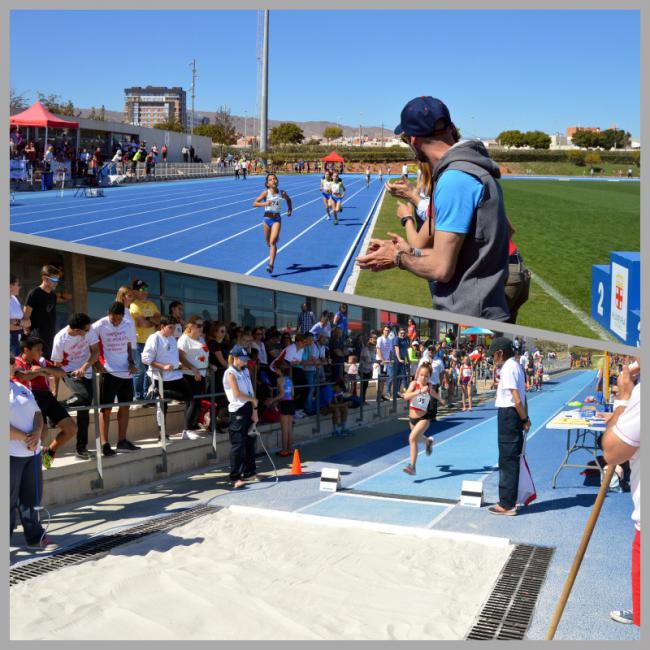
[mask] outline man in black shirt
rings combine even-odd
[[[43,355],[48,360],[51,356],[53,341],[56,331],[56,314],[57,296],[55,291],[61,277],[61,270],[52,265],[45,265],[41,271],[41,284],[29,292],[26,299],[24,313],[26,318],[31,320],[30,336],[37,337],[43,340]]]

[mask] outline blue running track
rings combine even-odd
[[[17,194],[10,207],[10,227],[12,231],[198,265],[261,277],[269,277],[265,271],[268,255],[262,228],[263,208],[252,208],[253,201],[264,188],[264,177],[252,176],[247,179],[221,178],[155,183],[106,188],[104,197],[75,199],[73,191],[67,189],[61,197],[58,191]],[[344,176],[347,191],[339,225],[327,220],[319,187],[320,175],[280,176],[280,187],[288,193],[293,201],[294,212],[291,217],[283,216],[279,248],[273,278],[320,288],[341,289],[353,266],[350,262],[338,273],[346,258],[351,259],[359,248],[382,189],[376,176],[367,188],[361,175],[348,174]]]

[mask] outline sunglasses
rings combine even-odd
[[[57,283],[60,282],[60,278],[53,277],[47,276],[46,277],[47,279],[53,283]]]

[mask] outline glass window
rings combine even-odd
[[[161,292],[160,270],[134,266],[105,259],[87,257],[86,264],[87,283],[90,289],[103,289],[115,292],[123,285],[131,286],[135,279],[144,280],[149,286],[149,294],[159,296]]]
[[[240,305],[238,312],[238,324],[244,327],[272,327],[275,323],[275,316],[272,310],[263,310]]]
[[[236,285],[239,309],[240,314],[245,305],[248,308],[259,308],[271,311],[274,309],[274,298],[272,290],[263,289],[255,287],[240,285]]]
[[[214,321],[221,320],[221,312],[219,305],[209,303],[186,301],[180,301],[183,303],[185,320],[192,315],[199,315],[205,320]],[[165,299],[163,302],[164,314],[169,314],[169,306],[174,299]]]
[[[181,301],[208,302],[218,303],[220,298],[219,284],[217,280],[195,277],[187,275],[165,272],[163,273],[164,291],[165,297],[172,297]]]

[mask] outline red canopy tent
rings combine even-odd
[[[48,128],[78,129],[80,123],[59,118],[49,111],[46,108],[39,100],[29,108],[22,112],[10,117],[10,125],[14,126],[35,127],[45,127],[45,150],[47,147]]]
[[[326,156],[320,159],[324,162],[338,162],[342,163],[345,162],[343,157],[334,151],[331,152],[331,153]]]

